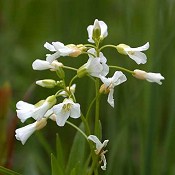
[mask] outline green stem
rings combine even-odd
[[[100,51],[105,48],[110,47],[115,48],[116,50],[116,46],[114,45],[106,45],[102,46],[99,50]]]
[[[82,130],[72,123],[68,121],[65,122],[74,128],[82,134],[86,139],[88,142],[87,136]]]
[[[89,126],[86,119],[82,113],[81,115],[81,119],[85,127],[85,128],[87,135],[90,135],[91,134]]]
[[[77,71],[77,69],[72,67],[67,66],[63,66],[63,68],[75,71]]]
[[[93,160],[90,170],[88,174],[88,175],[92,175],[94,171],[95,174],[93,175],[98,175],[98,170],[96,168],[98,159],[97,155]]]
[[[100,102],[99,93],[99,87],[100,83],[98,77],[96,80],[96,85],[95,83],[96,87],[96,97],[95,112],[95,135],[99,136],[98,135],[99,121],[99,113],[100,107],[99,106]]]
[[[93,54],[89,52],[82,52],[82,54],[85,54],[93,56],[94,58],[97,57]]]
[[[86,114],[86,120],[88,120],[91,109],[97,97],[97,95],[91,102],[89,106],[88,110]]]
[[[85,47],[90,47],[95,48],[95,46],[91,44],[84,44]]]
[[[129,70],[125,68],[117,66],[110,66],[108,67],[113,68],[121,70],[129,73],[134,74],[134,71]]]

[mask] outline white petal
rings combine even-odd
[[[36,107],[33,105],[23,101],[19,101],[16,105],[16,108],[19,109],[25,109],[25,108],[29,109],[33,109]]]
[[[46,113],[50,107],[49,103],[45,102],[39,107],[37,107],[33,113],[33,116],[32,117],[36,120],[40,120]]]
[[[56,122],[58,126],[64,126],[66,121],[69,117],[70,112],[68,111],[66,112],[62,109],[64,104],[66,103],[63,103],[65,102],[61,103],[57,105],[56,104],[53,108],[53,112],[55,113],[56,117]]]
[[[114,108],[114,98],[113,97],[114,89],[112,89],[114,88],[110,89],[110,91],[108,95],[108,100],[107,100],[110,105]]]
[[[147,62],[147,58],[145,54],[141,52],[137,51],[134,51],[134,54],[133,51],[130,55],[130,52],[127,52],[128,56],[132,59],[138,64],[145,64]]]
[[[104,38],[108,35],[107,29],[107,25],[102,21],[99,21],[100,26],[101,30],[101,37]]]
[[[95,55],[96,55],[96,52],[94,48],[89,49],[87,52],[90,53],[92,53],[88,55],[90,56],[89,57],[95,58],[91,55],[91,54]]]
[[[56,116],[56,122],[58,126],[64,126],[66,122],[69,117],[69,112],[65,112],[67,113],[62,113],[62,115],[58,116]]]
[[[17,114],[17,116],[21,121],[23,124],[28,118],[32,117],[33,113],[33,110],[30,110],[26,109],[24,110],[16,110]]]
[[[114,86],[116,86],[126,81],[127,79],[125,75],[120,71],[116,71],[113,76],[112,79],[111,79],[114,84]]]
[[[80,108],[80,104],[76,103],[75,102],[72,106],[70,113],[70,117],[73,118],[79,118],[81,115]]]
[[[145,45],[135,48],[128,47],[124,49],[127,51],[144,51],[148,49],[149,47],[149,43],[148,41]]]
[[[36,122],[31,124],[30,124],[24,127],[17,129],[16,129],[15,133],[16,131],[16,135],[15,136],[17,140],[21,141],[23,145],[24,145],[28,138],[33,134],[36,129],[35,126],[36,126]]]
[[[96,144],[96,148],[98,152],[99,151],[101,150],[103,146],[99,139],[94,135],[90,135],[89,134],[88,139],[92,141]]]
[[[49,62],[47,61],[37,59],[37,60],[34,61],[32,65],[32,68],[35,70],[45,70],[50,68],[51,67]]]
[[[92,38],[93,26],[94,25],[89,25],[87,28],[88,34],[89,39],[87,40],[91,43],[95,43],[94,42]]]
[[[51,63],[55,60],[60,57],[60,53],[58,52],[53,53],[55,54],[47,54],[46,56],[46,60],[50,63]]]
[[[164,77],[159,73],[147,73],[146,76],[146,80],[150,82],[155,82],[159,84],[160,86],[162,84],[161,80],[164,80]]]
[[[52,42],[53,45],[56,50],[59,51],[59,49],[63,48],[64,46],[64,44],[60,42]]]
[[[104,154],[101,154],[101,160],[103,161],[103,165],[101,167],[102,170],[106,170],[106,168],[107,162]]]
[[[103,76],[100,76],[101,81],[105,84],[106,88],[107,87],[111,84],[111,79],[107,78]]]
[[[53,45],[49,44],[51,43],[46,42],[44,45],[45,48],[53,52],[56,51],[56,50]]]

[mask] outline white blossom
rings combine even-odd
[[[96,148],[95,152],[98,156],[99,154],[101,158],[101,161],[103,161],[103,165],[101,166],[102,170],[106,170],[107,161],[106,160],[105,155],[106,151],[103,149],[108,145],[106,144],[110,141],[109,140],[105,140],[103,143],[94,135],[90,135],[89,134],[88,139],[92,141],[96,144]]]
[[[21,128],[16,129],[15,132],[16,133],[15,136],[17,140],[21,141],[23,145],[24,145],[28,138],[37,130],[39,130],[43,128],[47,123],[47,122],[46,118],[42,118],[42,119],[31,124],[25,126]]]
[[[75,103],[71,100],[73,99],[65,99],[62,103],[58,104],[53,107],[53,112],[56,116],[56,122],[58,126],[64,126],[65,124],[65,123],[69,117],[74,118],[75,118],[75,119],[80,117],[81,115],[80,109],[80,105],[77,103]]]
[[[16,105],[17,111],[16,109],[17,113],[18,118],[22,121],[20,122],[25,122],[27,119],[32,117],[36,120],[40,120],[44,115],[56,102],[56,98],[53,94],[53,96],[50,96],[45,100],[40,101],[38,105],[38,103],[35,105],[30,104],[23,101],[19,101]]]
[[[56,71],[58,68],[63,66],[63,64],[59,62],[56,60],[55,60],[51,63],[47,61],[38,59],[34,61],[32,65],[32,68],[35,70],[45,70],[50,69],[52,71]]]
[[[70,48],[71,47],[66,46],[62,43],[57,41],[58,42],[52,42],[52,44],[51,44],[47,42],[44,44],[44,47],[52,52],[55,52],[52,54],[47,54],[46,56],[46,60],[50,63],[54,62],[53,61],[61,56],[68,56],[70,54],[74,53],[74,49]]]
[[[149,47],[149,42],[148,42],[144,45],[136,48],[132,48],[129,46],[124,44],[120,44],[117,46],[116,47],[119,53],[126,55],[127,55],[138,64],[145,64],[147,62],[147,58],[145,54],[140,51],[144,51],[148,49]]]
[[[89,54],[89,58],[86,64],[85,65],[86,68],[88,73],[92,76],[97,77],[102,76],[106,76],[109,72],[109,68],[107,64],[106,65],[107,60],[101,51],[99,54],[99,56],[95,57],[95,59],[91,54],[92,54],[95,55],[96,53],[95,49],[93,48],[91,49],[89,49],[88,52],[89,53],[92,53],[90,54]]]
[[[109,90],[108,100],[107,100],[109,104],[113,107],[114,107],[114,100],[113,95],[114,91],[114,87],[126,81],[127,79],[125,75],[120,71],[116,71],[112,77],[111,78],[107,78],[102,76],[100,78],[102,82],[103,82],[105,87],[107,90],[108,92]]]
[[[156,73],[146,72],[145,71],[136,69],[135,71],[134,69],[134,73],[133,76],[139,79],[146,80],[150,82],[154,82],[159,84],[160,85],[163,83],[160,81],[165,79],[160,73]]]
[[[98,21],[98,19],[97,19],[95,20],[93,25],[89,25],[87,28],[88,34],[89,39],[88,40],[89,42],[94,43],[93,36],[93,31],[96,26],[99,26],[100,28],[100,33],[101,31],[100,38],[102,40],[108,35],[107,26],[103,21]]]

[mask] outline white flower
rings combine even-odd
[[[56,122],[58,126],[64,126],[65,124],[65,123],[69,117],[70,116],[72,118],[79,118],[81,115],[80,109],[80,105],[77,103],[75,103],[71,100],[73,99],[66,99],[61,103],[59,104],[54,106],[53,109],[53,111],[56,116]]]
[[[107,25],[102,21],[98,21],[98,20],[97,18],[94,22],[94,25],[90,25],[87,27],[88,35],[89,39],[88,40],[89,42],[94,43],[94,40],[92,39],[93,37],[93,32],[94,28],[99,27],[100,27],[100,33],[101,31],[100,35],[100,39],[103,40],[108,34],[107,29]]]
[[[130,46],[124,44],[120,44],[117,46],[116,47],[119,53],[126,55],[127,55],[132,59],[138,64],[145,64],[147,60],[147,58],[145,54],[140,51],[144,51],[148,49],[149,47],[149,42],[146,43],[146,44],[140,47],[135,48],[131,48]]]
[[[95,57],[95,58],[91,55],[89,54],[89,59],[88,60],[86,64],[85,65],[86,68],[88,73],[92,76],[97,77],[102,76],[106,76],[109,72],[109,68],[107,64],[106,65],[107,60],[104,56],[102,52],[100,52],[99,55],[99,57]],[[96,52],[94,48],[90,49],[89,48],[88,53],[94,54],[93,55],[97,54],[96,53]]]
[[[47,42],[44,44],[44,47],[52,52],[56,52],[53,54],[47,54],[46,56],[46,60],[51,63],[56,59],[60,57],[61,56],[67,56],[72,53],[74,53],[74,49],[71,48],[64,45],[63,43],[59,42],[52,42],[52,44],[51,44]]]
[[[107,100],[109,104],[113,107],[114,107],[114,98],[113,100],[114,87],[126,81],[127,79],[125,75],[120,71],[116,71],[113,76],[114,77],[108,78],[101,76],[100,78],[101,80],[104,84],[105,88],[109,91],[108,100]]]
[[[165,79],[160,73],[156,73],[146,72],[145,71],[136,69],[135,71],[134,69],[134,73],[133,76],[139,79],[146,80],[150,82],[155,82],[159,84],[160,85],[163,83],[160,81]]]
[[[46,100],[42,101],[41,101],[35,105],[30,104],[23,101],[19,101],[16,105],[17,111],[16,109],[17,113],[18,118],[22,121],[20,122],[25,122],[28,118],[32,117],[36,120],[40,120],[44,115],[56,102],[56,98],[53,94],[53,96],[49,96]]]
[[[50,69],[52,71],[56,71],[58,68],[63,66],[64,65],[56,60],[51,63],[50,62],[38,59],[34,61],[32,65],[32,68],[35,70],[45,70]]]
[[[47,124],[47,120],[44,118],[43,118],[39,121],[37,121],[31,124],[25,126],[21,128],[15,130],[16,134],[15,135],[16,139],[22,142],[23,146],[27,140],[36,130],[40,130],[41,129]]]
[[[109,140],[105,140],[102,144],[100,141],[95,135],[92,135],[88,136],[88,139],[92,141],[96,144],[96,148],[95,152],[98,156],[99,154],[101,158],[101,161],[103,161],[103,165],[101,166],[102,170],[106,170],[106,166],[107,164],[105,156],[106,151],[104,151],[104,148],[108,145],[106,144],[110,141]]]

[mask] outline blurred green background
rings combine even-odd
[[[104,50],[104,54],[108,59],[108,63],[125,67],[133,70],[137,68],[152,72],[160,72],[165,78],[162,86],[138,80],[127,74],[128,80],[127,82],[116,88],[115,95],[116,108],[112,109],[106,102],[106,96],[103,97],[101,115],[103,127],[103,139],[110,139],[107,156],[108,163],[106,172],[100,174],[113,175],[175,175],[175,66],[175,58],[174,54],[175,46],[175,0],[149,0],[145,1],[133,0],[54,0],[0,0],[0,81],[1,90],[5,87],[11,92],[6,96],[1,96],[0,103],[1,145],[8,140],[7,147],[0,146],[0,152],[6,153],[0,156],[2,164],[7,161],[6,166],[20,172],[25,175],[46,175],[50,174],[50,151],[55,152],[55,133],[59,132],[64,145],[65,150],[69,147],[73,138],[72,129],[68,126],[60,129],[51,122],[39,133],[33,135],[24,146],[13,138],[14,127],[24,126],[15,118],[15,103],[25,97],[26,101],[33,103],[45,98],[53,92],[49,90],[31,86],[37,80],[52,77],[49,71],[33,71],[31,65],[36,58],[45,59],[45,54],[49,53],[43,46],[45,42],[60,41],[66,44],[73,43],[77,44],[82,43],[87,43],[87,26],[93,23],[96,18],[104,21],[108,26],[108,35],[103,44],[116,44],[124,43],[134,47],[140,46],[150,41],[150,48],[146,53],[148,57],[148,61],[146,65],[138,65],[126,56],[120,55],[113,49],[108,49]],[[87,105],[92,97],[93,86],[90,83],[89,79],[85,78],[78,82],[76,91],[77,99],[82,105],[82,110],[87,111]],[[66,58],[60,60],[67,65],[73,65],[77,67],[83,64],[87,60],[86,55],[79,58]],[[8,101],[9,110],[2,113],[4,101]],[[4,85],[5,81],[9,84]]]

